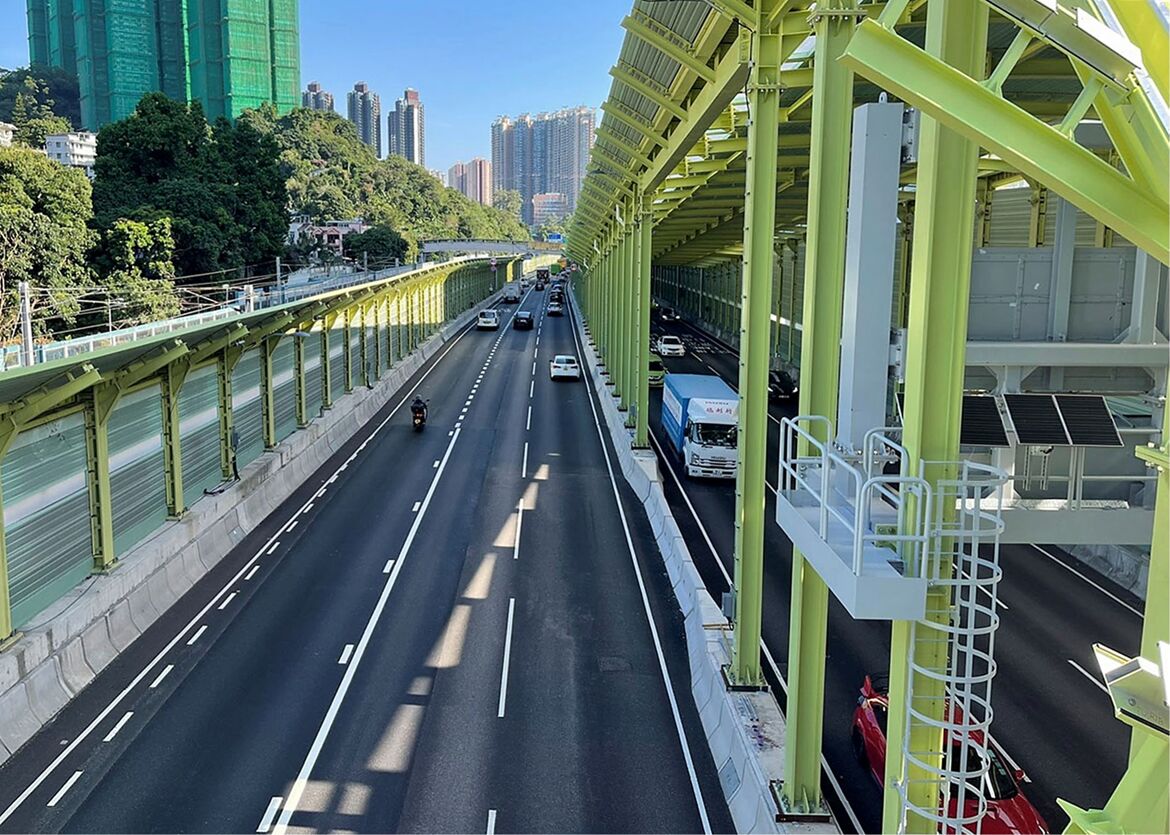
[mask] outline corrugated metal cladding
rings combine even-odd
[[[304,340],[304,352],[306,399],[306,415],[309,420],[319,416],[323,402],[323,372],[321,360],[321,342],[319,332],[313,332],[310,337]]]
[[[121,556],[166,521],[167,514],[162,433],[161,395],[159,386],[155,384],[121,397],[108,420],[109,461],[115,555]]]
[[[279,342],[273,354],[272,362],[274,389],[275,422],[276,442],[282,440],[292,434],[297,429],[296,412],[296,379],[293,337],[286,337]]]
[[[389,343],[388,335],[389,329],[387,324],[384,319],[378,324],[379,352],[378,360],[382,368],[386,367],[390,364]]]
[[[259,348],[246,351],[232,371],[233,429],[238,433],[237,466],[241,470],[263,452],[264,445],[261,395],[261,384]]]
[[[344,358],[345,346],[344,342],[345,331],[341,329],[336,329],[330,335],[329,355],[328,360],[331,374],[330,383],[331,397],[334,402],[344,394],[346,384]]]
[[[4,499],[3,509],[13,623],[18,628],[26,624],[30,618],[88,576],[93,563],[86,461],[85,425],[82,414],[73,414],[18,434],[0,467]]]
[[[195,369],[189,373],[180,392],[179,405],[184,503],[188,508],[203,495],[205,490],[213,488],[223,480],[220,445],[217,364],[213,363]]]
[[[350,368],[351,378],[349,382],[351,388],[357,386],[362,378],[361,342],[360,331],[359,327],[354,326],[349,329],[348,334],[349,346]]]

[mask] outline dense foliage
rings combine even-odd
[[[283,251],[288,225],[285,184],[273,135],[256,130],[247,119],[233,124],[222,119],[209,127],[198,102],[187,106],[157,93],[145,95],[131,117],[105,126],[99,134],[94,191],[95,223],[100,230],[110,229],[121,217],[146,222],[169,217],[174,239],[174,263],[179,275],[189,277],[252,265],[268,268]]]
[[[308,215],[315,222],[361,217],[374,226],[387,227],[399,233],[408,242],[407,258],[415,258],[418,241],[435,238],[458,238],[527,239],[527,232],[516,216],[474,202],[455,190],[445,187],[423,168],[397,156],[379,161],[372,149],[359,141],[354,125],[334,113],[299,109],[279,118],[271,106],[241,115],[239,122],[253,125],[256,130],[272,134],[281,148],[280,161],[287,183],[291,213]]]
[[[409,249],[409,242],[394,229],[388,226],[375,226],[363,232],[348,234],[344,240],[344,248],[347,256],[360,262],[364,257],[370,266],[384,266],[395,261],[402,263],[407,257]]]
[[[78,78],[62,69],[43,66],[33,66],[0,73],[0,121],[16,124],[18,131],[26,126],[26,120],[37,120],[55,116],[59,119],[47,133],[60,132],[60,125],[81,127],[80,100]],[[43,137],[39,144],[26,143],[33,147],[43,147]]]

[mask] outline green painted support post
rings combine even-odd
[[[262,340],[259,346],[260,364],[260,383],[264,449],[273,449],[276,445],[275,398],[275,386],[273,370],[273,356],[280,339],[280,335],[272,335]]]
[[[815,17],[816,45],[812,110],[808,215],[799,413],[825,416],[835,421],[838,409],[840,353],[843,303],[847,197],[853,99],[853,75],[836,60],[848,43],[857,18],[828,14]],[[824,668],[827,642],[828,586],[802,554],[794,547],[790,599],[788,706],[786,713],[787,739],[782,800],[789,810],[813,813],[822,809],[820,756],[822,748],[824,705]]]
[[[190,370],[190,363],[182,359],[167,365],[162,373],[160,381],[165,492],[169,518],[178,519],[186,509],[183,491],[183,476],[181,442],[181,415],[179,406],[180,394],[184,382]]]
[[[637,328],[636,340],[638,360],[637,401],[634,448],[644,449],[649,447],[648,423],[649,419],[649,351],[650,330],[649,323],[651,288],[651,257],[653,221],[652,198],[644,194],[640,207],[640,215],[636,233],[638,238],[636,268]]]
[[[293,341],[294,355],[295,403],[297,427],[302,429],[308,426],[309,422],[307,403],[307,386],[305,368],[305,338],[311,338],[311,334],[305,337],[298,335]]]
[[[330,410],[333,404],[332,393],[332,371],[330,355],[332,326],[336,319],[337,313],[332,313],[326,315],[321,321],[321,329],[320,333],[321,347],[322,401],[322,410]]]
[[[361,384],[368,387],[372,384],[369,363],[369,352],[367,319],[369,307],[367,302],[355,307],[356,317],[359,321],[359,329],[358,333],[359,343],[359,354],[360,372],[357,376]]]
[[[645,375],[638,371],[641,348],[638,342],[638,298],[640,293],[639,264],[637,253],[639,240],[637,226],[639,212],[637,202],[632,200],[627,206],[624,271],[622,299],[625,337],[625,377],[624,400],[629,409],[626,426],[632,429],[636,426],[639,378]]]
[[[351,305],[346,307],[342,314],[343,370],[344,380],[343,391],[347,394],[353,391],[354,385],[354,378],[352,356],[352,322],[355,308]]]
[[[978,144],[923,114],[920,125],[905,373],[904,441],[910,472],[918,472],[920,461],[949,462],[958,459],[973,237]],[[948,663],[947,642],[935,640],[929,629],[918,629],[918,645],[911,645],[911,622],[895,621],[892,628],[890,672],[890,703],[882,830],[924,833],[935,831],[932,823],[916,816],[902,822],[902,802],[894,783],[906,779],[908,801],[924,809],[935,806],[941,788],[928,772],[905,762],[906,703],[911,694],[916,711],[942,721],[946,696],[941,681],[921,674],[910,682],[910,659],[924,669],[945,673]],[[983,77],[989,8],[980,0],[952,0],[928,6],[925,42],[927,52],[969,76]],[[942,735],[920,723],[910,730],[908,745],[918,758],[939,764],[944,756]],[[951,605],[949,587],[938,586],[927,593],[927,618],[946,617]],[[925,473],[929,481],[956,475],[936,470]],[[951,565],[940,566],[944,577],[949,576]]]
[[[760,666],[765,509],[765,478],[768,420],[767,404],[768,348],[767,337],[770,320],[775,217],[780,93],[781,35],[773,31],[757,31],[750,34],[753,62],[748,83],[748,100],[752,117],[747,131],[748,156],[745,188],[743,309],[740,338],[738,434],[738,462],[736,484],[734,585],[735,597],[735,618],[732,660],[728,674],[734,686],[755,687],[764,684]],[[762,21],[782,0],[760,0],[757,10]]]
[[[121,393],[116,385],[107,383],[94,386],[89,390],[85,410],[85,426],[87,445],[87,474],[91,535],[94,570],[98,572],[108,571],[116,562],[113,525],[112,494],[109,463],[108,420]]]
[[[231,441],[234,423],[234,414],[232,398],[232,372],[244,352],[241,345],[229,345],[217,357],[217,377],[219,406],[218,410],[220,429],[221,472],[225,481],[234,477],[234,452]]]
[[[626,291],[629,284],[628,260],[628,246],[629,240],[626,227],[619,227],[619,237],[615,253],[614,303],[613,308],[615,331],[614,371],[617,384],[614,393],[618,401],[618,409],[623,412],[628,409],[627,396],[628,392],[627,361],[629,350],[627,313],[628,309]]]
[[[382,376],[384,351],[382,335],[382,324],[384,320],[384,306],[385,298],[384,293],[370,303],[374,342],[373,349],[373,360],[371,364],[375,380],[380,380]]]

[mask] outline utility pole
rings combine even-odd
[[[32,331],[30,288],[29,283],[22,280],[19,284],[20,302],[20,312],[24,366],[28,367],[34,363],[34,355]]]
[[[282,266],[281,259],[278,255],[276,258],[275,271],[276,283],[280,296],[281,303],[284,303],[285,299],[285,292],[282,280]]]

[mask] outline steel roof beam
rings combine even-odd
[[[621,22],[621,26],[634,36],[661,52],[709,83],[715,80],[714,71],[690,51],[684,49],[656,30],[646,21],[651,19],[643,20],[628,14]]]
[[[683,121],[687,118],[687,112],[680,106],[661,91],[654,88],[635,76],[626,68],[620,65],[616,65],[610,68],[609,74],[618,81],[640,94],[663,110],[667,111]]]
[[[623,106],[611,101],[606,101],[601,104],[600,108],[605,114],[638,133],[645,139],[659,147],[665,146],[666,141],[652,126],[635,117],[634,113],[621,109]]]

